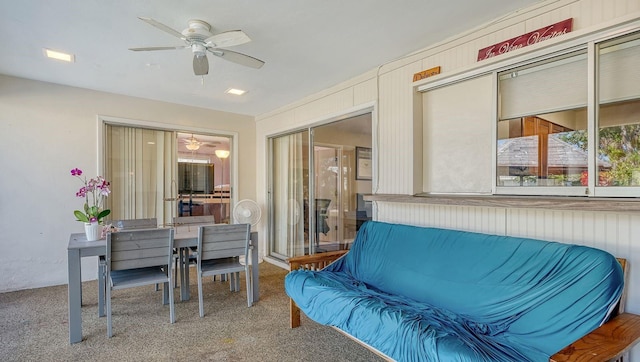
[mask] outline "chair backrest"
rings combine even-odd
[[[204,216],[200,216],[178,217],[174,217],[173,222],[174,226],[186,225],[191,224],[215,224],[215,219],[213,215],[206,215]]]
[[[107,264],[111,270],[122,270],[164,265],[172,265],[174,237],[174,233],[173,229],[168,228],[164,229],[154,229],[122,231],[107,234]]]
[[[157,228],[158,226],[157,218],[144,218],[142,219],[130,219],[114,220],[110,223],[119,230],[149,229],[152,228]]]
[[[202,226],[199,229],[198,244],[198,250],[199,260],[206,260],[242,256],[248,257],[250,234],[250,224],[216,224],[218,225]]]

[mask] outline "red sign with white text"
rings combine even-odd
[[[570,18],[565,20],[525,34],[490,46],[479,50],[477,61],[483,60],[531,45],[560,36],[572,31],[572,18]]]

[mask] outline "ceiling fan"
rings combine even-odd
[[[183,139],[186,148],[191,151],[195,151],[199,149],[200,149],[201,146],[206,146],[210,147],[215,148],[217,144],[221,144],[220,143],[219,141],[205,142],[197,140],[193,135],[189,138]]]
[[[184,41],[186,45],[174,46],[148,47],[138,48],[129,48],[129,50],[136,51],[145,51],[172,50],[190,48],[194,55],[193,60],[193,68],[195,75],[201,76],[208,74],[209,69],[209,65],[207,57],[207,52],[226,60],[246,66],[258,69],[264,65],[263,61],[247,55],[221,48],[234,46],[246,43],[252,40],[241,30],[234,30],[213,34],[211,31],[211,25],[204,21],[200,20],[189,20],[187,28],[181,32],[179,32],[151,18],[143,17],[139,17],[139,19],[155,27]]]

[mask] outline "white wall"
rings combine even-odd
[[[482,48],[568,18],[574,18],[573,31],[565,37],[573,37],[634,20],[640,19],[640,2],[636,0],[560,0],[543,2],[442,42],[435,46],[374,70],[278,110],[257,117],[257,149],[260,157],[258,164],[258,198],[264,202],[266,195],[266,138],[276,133],[315,124],[374,102],[376,109],[374,115],[374,147],[377,151],[377,187],[374,179],[374,193],[387,194],[412,194],[422,191],[422,171],[419,166],[422,162],[422,139],[415,132],[423,133],[416,121],[416,113],[422,113],[415,87],[440,78],[465,74],[483,65],[476,62],[477,52]],[[633,286],[640,284],[640,242],[633,237],[639,235],[640,215],[632,213],[570,212],[552,210],[489,208],[377,202],[377,220],[428,226],[438,226],[483,232],[523,236],[588,245],[610,251],[618,257],[628,258],[631,267],[628,289],[627,311],[640,313],[640,289]],[[412,81],[413,73],[441,65],[442,74],[416,83]],[[536,45],[481,62],[485,64],[523,55],[540,47]],[[428,154],[424,163],[429,164]]]
[[[99,115],[221,131],[238,132],[239,152],[239,198],[255,198],[255,123],[253,117],[147,100],[11,77],[0,75],[0,292],[67,283],[67,246],[70,232],[83,232],[83,225],[75,220],[71,212],[82,206],[81,199],[74,197],[79,185],[68,173],[74,166],[83,169],[89,177],[98,175],[97,128]],[[83,279],[94,279],[96,274],[96,258],[83,258]]]

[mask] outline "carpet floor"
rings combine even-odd
[[[241,292],[230,293],[228,283],[207,279],[204,284],[205,318],[198,316],[198,292],[194,269],[191,270],[191,300],[179,302],[179,289],[174,289],[176,324],[169,324],[169,307],[161,305],[162,291],[156,292],[152,285],[114,291],[112,297],[113,321],[113,338],[106,336],[106,318],[97,316],[97,281],[83,282],[83,341],[72,345],[68,343],[67,285],[25,290],[0,294],[0,361],[243,361],[381,361],[380,357],[331,328],[317,324],[303,315],[301,328],[289,329],[289,301],[284,291],[283,280],[287,271],[268,263],[261,263],[260,268],[260,300],[247,309],[244,276],[240,277]]]

